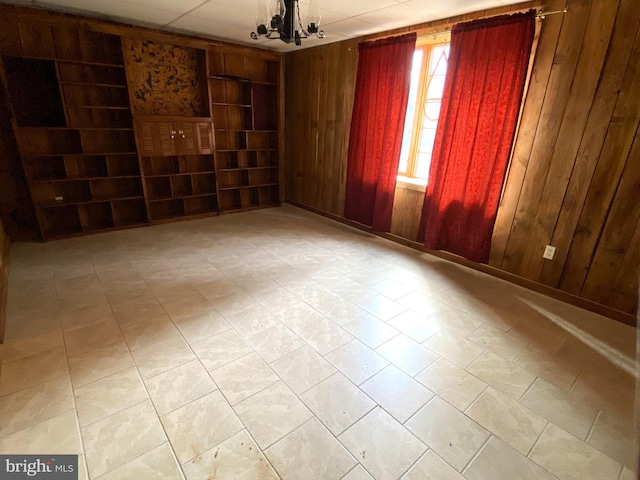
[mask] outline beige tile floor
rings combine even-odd
[[[12,246],[6,343],[0,347],[0,453],[80,453],[82,478],[123,479],[167,478],[272,479],[538,479],[632,479],[636,456],[633,425],[635,332],[632,328],[450,263],[343,226],[289,206],[273,209],[40,244],[16,244]]]

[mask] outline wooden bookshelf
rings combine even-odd
[[[211,118],[193,117],[136,116],[134,123],[145,192],[145,198],[149,219],[153,224],[183,218],[191,218],[218,214],[218,193],[214,158],[213,125]]]
[[[13,129],[38,220],[40,233],[44,240],[146,224],[147,218],[126,83],[120,37],[63,25],[33,24],[23,39],[22,56],[2,56],[2,64],[7,96],[13,111]],[[51,38],[51,44],[45,48],[39,43],[31,45],[28,39]]]
[[[215,121],[216,168],[218,179],[220,213],[279,205],[279,156],[278,133],[278,88],[279,62],[256,56],[249,56],[213,49],[208,52],[208,68],[211,111]]]

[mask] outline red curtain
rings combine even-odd
[[[489,258],[492,234],[521,102],[535,29],[535,10],[525,13],[497,17],[455,25],[452,30],[450,55],[442,102],[418,238],[428,249],[448,251],[477,262],[486,263]]]
[[[394,196],[410,82],[413,54],[415,49],[416,33],[360,44],[354,107],[351,126],[348,156],[345,208],[344,217],[372,227],[376,231],[386,232],[390,231]]]

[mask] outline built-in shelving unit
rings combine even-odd
[[[146,201],[150,221],[156,223],[182,218],[189,218],[218,214],[217,190],[213,141],[213,127],[212,118],[135,116],[136,135],[146,194]]]
[[[215,120],[216,168],[218,179],[220,213],[275,205],[279,204],[278,82],[279,65],[276,61],[212,50],[208,54],[209,82],[212,114]]]
[[[176,37],[176,45],[144,38],[141,31],[128,37],[129,30],[103,29],[99,22],[11,6],[14,21],[1,23],[6,27],[0,35],[0,98],[7,103],[16,145],[37,218],[40,235],[45,240],[277,205],[280,201],[280,149],[279,95],[280,55],[243,47]]]
[[[50,28],[55,43],[53,50],[33,52],[33,57],[2,57],[8,94],[14,113],[13,127],[43,239],[49,239],[146,224],[147,219],[128,97],[122,52],[118,36],[73,29]]]

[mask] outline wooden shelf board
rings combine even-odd
[[[141,175],[123,175],[121,176],[108,176],[84,177],[62,178],[32,178],[31,181],[33,183],[46,183],[57,182],[61,183],[68,182],[80,181],[101,180],[124,179],[130,179],[141,178]]]
[[[248,167],[250,166],[246,167],[225,168],[221,168],[217,170],[220,172],[231,172],[236,171],[251,170],[272,169],[277,169],[280,167],[276,166],[254,166]]]
[[[148,201],[150,203],[157,203],[169,201],[174,200],[181,200],[190,198],[205,197],[215,197],[217,193],[213,192],[209,192],[205,193],[201,193],[185,195],[172,196],[168,197],[156,198],[149,198]]]
[[[64,81],[60,81],[60,84],[65,85],[91,86],[103,87],[110,88],[117,88],[126,89],[128,86],[121,84],[116,84],[96,82],[95,83],[89,82],[78,82]]]
[[[213,107],[214,106],[228,106],[235,107],[248,108],[252,108],[252,105],[250,104],[227,103],[223,102],[212,102]]]
[[[119,64],[100,62],[96,62],[84,60],[66,59],[53,59],[57,62],[62,63],[75,64],[79,64],[91,66],[111,67],[114,68],[123,69],[125,68],[124,64]]]

